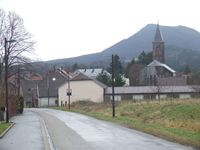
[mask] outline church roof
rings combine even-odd
[[[177,72],[175,71],[165,64],[162,63],[156,60],[153,60],[148,66],[147,64],[148,67],[153,66],[163,66],[164,67],[173,73]]]
[[[159,24],[157,24],[157,27],[155,37],[153,42],[164,42],[163,39],[160,29]]]

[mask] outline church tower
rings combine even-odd
[[[153,60],[158,60],[160,62],[165,64],[165,42],[163,40],[159,25],[158,23],[157,26],[157,27],[154,40],[153,43]]]

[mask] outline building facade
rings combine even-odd
[[[51,107],[58,106],[58,90],[56,88],[61,85],[67,81],[68,81],[68,78],[71,78],[71,75],[70,75],[60,68],[54,68],[54,71],[50,72],[43,80],[39,82],[38,87],[38,106],[41,107],[46,107],[50,106]]]
[[[143,100],[148,99],[146,100],[155,99],[161,99],[178,98],[182,99],[189,98],[195,98],[199,97],[199,93],[196,88],[200,89],[198,88],[200,87],[192,86],[159,86],[161,87],[155,86],[137,86],[133,87],[115,87],[115,97],[114,95],[115,101],[134,100],[132,101]],[[104,98],[106,102],[112,101],[112,87],[108,87],[105,91],[105,98]]]
[[[107,87],[107,86],[100,82],[95,79],[92,79],[81,73],[79,73],[68,82],[68,81],[63,84],[59,87],[58,88],[59,102],[59,106],[64,106],[69,104],[69,96],[67,96],[67,89],[71,89],[70,104],[74,102],[81,101],[89,101],[98,102],[96,103],[104,102],[104,92]]]

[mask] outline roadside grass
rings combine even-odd
[[[0,136],[9,126],[13,123],[0,123]]]
[[[184,145],[189,145],[194,147],[200,149],[200,99],[172,99],[168,100],[161,100],[160,102],[153,100],[147,100],[134,102],[132,101],[124,101],[115,103],[115,117],[112,117],[112,103],[94,103],[89,101],[72,103],[70,109],[63,107],[56,107],[56,109],[75,112],[91,116],[102,120],[111,121],[126,125],[127,127],[142,131],[168,140],[180,143]]]

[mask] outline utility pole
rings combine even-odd
[[[68,71],[68,93],[70,89],[70,81],[69,72],[69,68]],[[68,104],[69,102],[68,107],[70,110],[70,92],[68,95]]]
[[[35,97],[36,105],[36,109],[38,106],[38,101],[37,88],[37,80],[35,80],[35,93],[36,93]]]
[[[49,106],[49,77],[47,77],[47,87],[48,99],[48,108]]]
[[[8,41],[7,40],[5,37],[5,79],[6,93],[6,123],[9,123],[9,111],[8,96],[8,59],[7,48],[7,44],[8,42],[12,43],[10,42],[14,42],[17,40],[12,39]]]
[[[114,97],[114,67],[113,54],[112,55],[112,97],[113,101],[112,99],[113,105],[113,117],[115,117],[115,110]]]
[[[8,62],[7,49],[6,45],[7,47],[7,41],[5,37],[5,79],[6,93],[6,123],[9,123],[9,117],[8,102],[8,79],[7,81],[8,77],[7,75],[8,71]]]
[[[18,99],[20,96],[20,69],[18,67]]]

